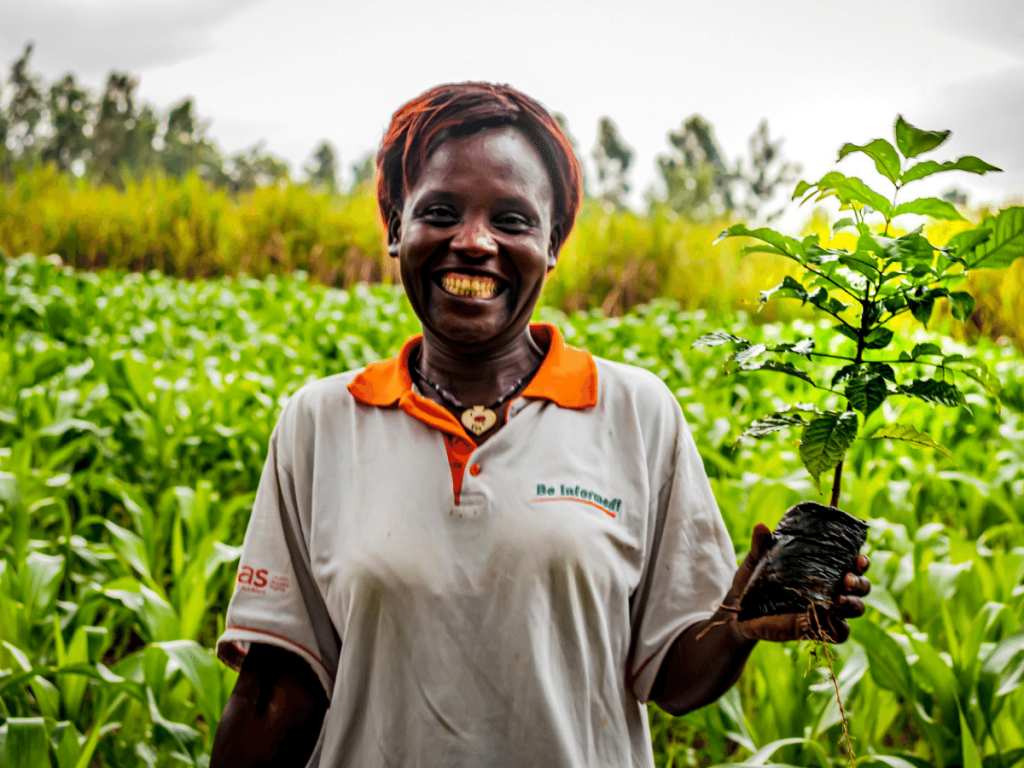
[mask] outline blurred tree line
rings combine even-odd
[[[211,186],[238,193],[293,180],[287,163],[258,144],[242,152],[225,156],[207,135],[208,124],[196,115],[194,102],[189,97],[162,113],[136,99],[137,79],[126,73],[111,72],[102,93],[95,96],[70,73],[48,86],[29,69],[31,43],[11,67],[7,83],[0,82],[0,182],[10,182],[22,171],[44,163],[94,184],[121,187],[155,172],[179,179],[194,173]],[[646,207],[702,223],[730,216],[772,219],[776,212],[770,211],[780,187],[795,181],[800,168],[782,158],[779,139],[773,141],[763,120],[751,137],[748,155],[728,159],[709,122],[694,114],[668,135],[669,148],[656,159],[660,182],[643,196]],[[634,154],[611,118],[601,117],[592,158],[595,175],[586,179],[587,195],[614,209],[630,208],[630,175]],[[302,169],[303,183],[327,192],[339,192],[339,158],[331,143],[322,140]],[[350,168],[353,187],[372,178],[373,156],[370,152]],[[567,132],[564,116],[555,115]]]

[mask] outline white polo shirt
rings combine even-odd
[[[530,330],[547,356],[528,388],[507,406],[507,425],[477,448],[456,418],[414,389],[406,364],[420,338],[410,340],[397,358],[307,384],[289,400],[275,429],[245,539],[238,577],[217,655],[236,669],[252,641],[280,646],[303,656],[317,673],[331,701],[312,764],[343,768],[537,766],[584,768],[654,765],[644,705],[665,653],[684,628],[711,615],[727,592],[737,561],[681,409],[661,380],[644,370],[599,359],[566,345],[555,327],[535,324]]]

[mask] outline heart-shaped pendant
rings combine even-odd
[[[480,405],[477,405],[463,412],[461,418],[462,423],[466,429],[478,436],[490,429],[496,422],[496,416],[493,410]]]

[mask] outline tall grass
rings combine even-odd
[[[346,288],[357,282],[397,283],[397,270],[384,249],[373,190],[364,184],[350,193],[330,196],[299,185],[272,186],[237,196],[209,188],[195,175],[181,180],[155,176],[120,191],[68,178],[48,167],[21,174],[14,184],[0,190],[0,248],[9,253],[58,254],[66,264],[79,269],[113,268],[139,272],[153,270],[188,279],[245,274],[260,277],[302,270],[322,285]],[[741,244],[732,239],[713,245],[727,221],[694,224],[664,209],[644,214],[610,208],[588,199],[546,289],[544,302],[565,311],[600,308],[606,316],[615,316],[655,298],[671,298],[688,310],[703,309],[716,316],[742,310],[750,312],[761,322],[797,317],[800,308],[779,301],[760,308],[756,294],[780,281],[790,267],[784,258],[763,254],[741,256]],[[1006,336],[1024,350],[1024,261],[1005,271],[973,275],[968,287],[978,298],[978,309],[967,325],[954,329],[963,338]],[[830,238],[826,221],[813,216],[807,230]],[[935,322],[953,322],[941,301]],[[944,225],[950,236],[957,225]]]

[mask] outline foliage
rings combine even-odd
[[[662,206],[689,219],[706,222],[726,216],[753,218],[764,212],[780,188],[794,180],[798,167],[781,159],[781,142],[770,139],[766,120],[761,122],[750,140],[750,161],[738,160],[730,166],[709,122],[699,115],[694,115],[684,121],[679,131],[669,132],[670,152],[658,156],[657,163],[664,189],[661,195],[649,194],[653,209]]]
[[[597,145],[592,153],[597,171],[597,183],[593,196],[617,208],[626,208],[625,198],[631,188],[627,180],[627,173],[633,159],[633,150],[625,144],[615,123],[609,117],[603,117],[599,120]]]
[[[185,97],[162,116],[152,106],[137,102],[138,79],[124,72],[111,72],[99,97],[95,96],[70,73],[48,86],[28,68],[33,45],[29,44],[12,66],[8,82],[9,96],[0,103],[0,181],[10,182],[39,165],[48,163],[62,172],[88,179],[96,185],[111,185],[119,188],[157,172],[180,179],[194,173],[210,185],[239,192],[289,179],[288,165],[264,150],[260,144],[230,156],[225,156],[206,135],[206,126],[195,113],[193,100]],[[314,165],[310,180],[320,188],[327,182],[322,143],[313,158]]]
[[[191,278],[245,273],[259,277],[302,269],[316,282],[346,288],[358,280],[391,282],[398,278],[384,250],[374,194],[367,185],[337,195],[315,192],[303,184],[271,187],[236,196],[208,186],[195,174],[182,179],[151,177],[120,191],[66,178],[50,168],[23,173],[0,193],[0,250],[59,254],[66,264],[81,269],[112,268],[142,271],[156,269],[174,276]],[[796,273],[795,264],[782,256],[758,253],[743,257],[738,242],[730,240],[716,248],[712,244],[725,222],[697,224],[660,210],[642,215],[627,209],[611,210],[589,199],[547,285],[543,301],[568,312],[598,307],[611,316],[658,297],[672,298],[688,309],[704,309],[715,314],[755,309],[757,288]],[[1024,349],[1024,262],[1018,261],[1003,271],[982,270],[969,276],[964,288],[978,298],[978,305],[968,324],[954,320],[944,301],[936,306],[934,322],[946,325],[961,338],[1006,337]],[[771,302],[755,315],[758,323],[807,313],[795,303]],[[940,222],[929,236],[941,243],[967,226],[962,222]],[[831,230],[815,216],[811,227],[825,237]]]
[[[815,398],[823,405],[780,410],[756,422],[741,437],[761,438],[782,429],[801,428],[800,457],[820,491],[820,475],[835,470],[831,505],[838,503],[844,457],[858,435],[889,397],[908,397],[943,406],[967,406],[956,380],[973,380],[999,405],[999,383],[982,359],[956,354],[946,355],[936,343],[919,344],[896,355],[882,353],[896,346],[892,321],[907,314],[927,326],[937,301],[947,301],[953,316],[962,321],[972,316],[977,302],[970,293],[957,289],[971,270],[1005,267],[1024,255],[1024,208],[1010,207],[936,246],[921,227],[899,235],[892,231],[894,218],[909,214],[935,219],[958,221],[964,218],[949,201],[928,197],[895,202],[907,184],[951,169],[980,174],[1000,170],[971,155],[944,163],[910,160],[941,145],[950,133],[919,130],[899,117],[895,124],[896,147],[884,139],[842,146],[838,159],[860,152],[872,159],[877,170],[894,187],[891,200],[858,179],[832,170],[815,183],[801,182],[793,195],[808,200],[839,199],[840,209],[853,215],[836,221],[831,231],[856,230],[856,242],[849,248],[811,236],[798,240],[766,227],[753,229],[741,223],[729,227],[722,236],[751,238],[757,242],[744,248],[745,253],[770,253],[793,260],[801,271],[760,294],[762,304],[774,297],[797,299],[820,315],[832,318],[834,334],[822,348],[813,337],[782,343],[758,343],[716,331],[697,340],[697,346],[731,346],[730,372],[773,371],[802,379],[831,396]],[[912,424],[891,424],[875,438],[927,445]],[[837,410],[836,395],[845,399],[845,410]],[[814,378],[813,363],[823,364]]]
[[[286,397],[308,380],[359,366],[395,351],[418,326],[399,290],[359,285],[345,292],[311,284],[303,277],[183,282],[154,273],[74,272],[54,259],[25,256],[6,263],[0,289],[0,591],[0,762],[10,766],[202,766],[235,675],[213,660],[210,648],[221,627],[242,537],[273,424]],[[920,329],[898,339],[897,353],[924,344],[984,361],[1002,382],[1003,418],[988,410],[942,412],[914,399],[888,399],[878,408],[885,421],[911,423],[936,442],[949,445],[959,466],[940,454],[921,453],[924,462],[885,461],[881,441],[857,440],[846,459],[859,489],[843,506],[871,522],[872,608],[836,661],[861,765],[1014,766],[1024,750],[1024,624],[1024,358],[1008,344],[968,348]],[[807,477],[789,470],[793,449],[779,432],[766,439],[779,450],[763,452],[760,443],[731,446],[746,409],[781,410],[783,400],[804,401],[815,391],[805,380],[788,376],[781,393],[765,371],[710,387],[723,371],[713,357],[683,354],[707,323],[707,317],[660,301],[615,319],[542,310],[542,317],[558,323],[571,343],[657,373],[678,396],[691,425],[730,533],[742,551],[754,522],[780,513],[810,488]],[[651,711],[659,767],[740,764],[841,765],[838,718],[828,682],[803,645],[759,645],[736,689],[715,705],[676,719]],[[744,315],[727,322],[723,332],[758,343],[778,343],[783,324],[753,328]],[[798,319],[788,324],[820,346],[830,329]],[[964,395],[973,404],[982,390],[977,386]]]

